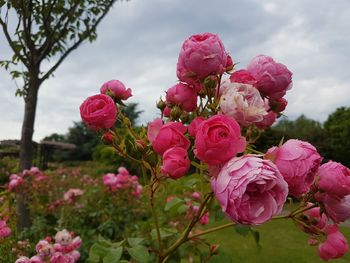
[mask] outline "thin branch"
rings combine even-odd
[[[91,28],[84,32],[77,42],[76,42],[69,48],[66,51],[60,58],[56,63],[54,66],[53,65],[41,79],[40,77],[40,82],[44,81],[46,79],[54,72],[67,56],[81,44],[90,34],[90,33],[94,31],[105,16],[108,12],[112,6],[114,2],[114,0],[111,0],[110,2],[104,11],[104,13],[97,19],[95,23]]]

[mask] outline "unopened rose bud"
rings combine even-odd
[[[280,112],[284,111],[288,103],[288,101],[287,100],[283,98],[278,98],[280,99],[270,99],[269,101],[269,105],[272,111],[276,113],[280,113]]]
[[[167,105],[162,112],[164,116],[168,118],[169,116],[170,118],[170,114],[171,110]]]
[[[216,255],[214,254],[218,254],[219,245],[217,244],[211,244],[210,246],[210,250],[211,254]]]
[[[209,76],[206,78],[205,79],[203,83],[207,90],[208,88],[208,90],[215,89],[217,85],[218,80],[217,82],[217,77],[215,76]]]
[[[234,66],[232,58],[228,53],[227,55],[226,70],[226,72],[229,72],[233,70]]]
[[[175,106],[171,109],[170,114],[171,118],[176,120],[177,119],[181,117],[179,116],[181,116],[183,112],[179,106]]]
[[[109,132],[105,132],[102,137],[102,141],[106,143],[106,144],[110,144],[113,143],[114,139],[114,137],[113,133]]]
[[[135,144],[136,146],[139,150],[143,150],[145,149],[147,145],[145,141],[141,140],[135,140]]]
[[[158,109],[160,109],[162,111],[165,109],[166,105],[166,104],[161,98],[157,103],[156,105]]]
[[[190,119],[189,116],[189,114],[187,113],[183,113],[180,117],[180,118],[183,124],[184,123],[188,123]]]

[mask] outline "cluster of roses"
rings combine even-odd
[[[35,249],[37,254],[30,258],[22,256],[16,260],[16,263],[48,263],[46,262],[55,263],[74,263],[78,261],[80,257],[80,254],[78,250],[76,250],[80,248],[82,241],[78,235],[74,237],[74,233],[69,232],[64,229],[64,230],[57,232],[54,238],[55,243],[52,243],[53,239],[51,237],[47,237],[37,243]]]
[[[16,191],[20,185],[22,185],[24,182],[26,177],[31,177],[32,180],[36,181],[36,182],[45,180],[46,178],[45,174],[41,171],[40,171],[38,167],[31,167],[31,169],[30,170],[26,169],[21,172],[22,173],[16,174],[11,174],[9,178],[10,180],[9,184],[8,185],[8,190],[11,191]]]
[[[107,188],[110,191],[115,192],[119,190],[120,189],[125,189],[129,188],[131,190],[130,194],[135,197],[140,197],[142,193],[142,185],[140,185],[138,181],[138,177],[134,175],[132,177],[130,174],[128,170],[124,167],[119,167],[118,170],[118,174],[110,173],[105,174],[103,177],[103,183]]]
[[[5,238],[7,237],[11,234],[11,230],[8,226],[6,222],[6,220],[0,220],[0,240],[1,238]]]
[[[49,204],[48,208],[49,210],[53,210],[62,205],[67,204],[73,204],[78,198],[84,194],[84,191],[80,189],[76,188],[71,188],[63,194],[63,199],[59,199],[50,204]]]
[[[306,142],[291,140],[279,147],[272,147],[265,156],[251,154],[237,155],[249,150],[246,142],[251,143],[249,136],[255,128],[263,129],[272,125],[280,113],[285,109],[287,102],[283,97],[292,85],[292,73],[282,64],[275,62],[271,57],[260,55],[254,58],[245,70],[234,71],[231,75],[234,65],[217,34],[207,33],[190,36],[182,46],[177,65],[177,75],[180,82],[167,91],[166,101],[160,101],[157,105],[167,119],[164,123],[162,118],[158,118],[148,124],[147,137],[155,153],[163,157],[159,172],[175,180],[186,175],[190,167],[189,150],[200,161],[207,165],[213,191],[224,213],[231,219],[239,224],[257,225],[266,222],[281,211],[288,195],[302,197],[305,206],[312,202],[312,206],[320,208],[324,215],[334,222],[324,228],[312,226],[312,244],[318,244],[320,256],[324,259],[341,257],[349,248],[344,237],[338,230],[337,224],[350,217],[350,180],[349,169],[333,161],[320,166],[322,158],[313,146]],[[108,129],[114,126],[117,109],[112,98],[95,95],[84,101],[80,108],[82,118],[86,124],[95,129]],[[308,233],[313,221],[303,212],[312,208],[306,207],[289,217],[301,224]],[[229,80],[222,81],[225,72],[230,74]],[[241,128],[245,133],[247,138],[241,135]]]

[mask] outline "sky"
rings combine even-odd
[[[44,137],[53,133],[66,133],[73,123],[80,120],[79,107],[85,98],[98,93],[101,85],[108,80],[118,79],[133,90],[133,96],[127,101],[139,103],[139,109],[144,111],[140,119],[140,123],[146,123],[159,115],[155,105],[160,96],[164,96],[166,90],[177,82],[176,67],[179,51],[184,40],[193,34],[209,32],[218,34],[239,69],[245,68],[253,57],[259,54],[269,55],[277,61],[286,65],[293,73],[293,88],[287,92],[286,99],[290,102],[284,114],[292,120],[303,114],[322,123],[339,106],[350,106],[350,28],[350,0],[344,0],[268,0],[264,1],[252,0],[241,1],[231,0],[133,0],[117,2],[98,28],[98,37],[96,42],[83,44],[66,59],[52,77],[40,87],[34,135],[34,140],[39,141]],[[6,71],[0,68],[0,139],[19,139],[21,130],[24,106],[23,98],[15,97],[16,86]],[[1,31],[0,36],[0,59],[9,59],[12,55]]]

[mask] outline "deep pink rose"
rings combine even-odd
[[[169,106],[166,106],[163,111],[162,114],[165,116],[163,117],[168,117],[166,118],[170,117],[171,110]]]
[[[268,114],[264,115],[262,121],[254,123],[260,129],[266,129],[270,127],[274,124],[276,120],[278,115],[273,110],[272,112],[268,103],[270,101],[266,99],[264,101],[265,109],[267,113]]]
[[[227,55],[226,70],[227,71],[231,71],[233,69],[234,65],[232,58],[228,53]]]
[[[80,111],[81,117],[85,124],[86,124],[90,127],[95,130],[102,129],[108,129],[112,127],[115,123],[118,110],[112,98],[106,95],[102,94],[99,94],[89,97],[82,103],[80,107]]]
[[[50,263],[74,263],[75,261],[74,257],[70,256],[72,255],[66,255],[68,254],[65,255],[59,252],[57,252],[53,254],[50,259]]]
[[[350,169],[349,169],[340,163],[330,161],[320,166],[317,174],[319,178],[318,182],[318,186],[321,190],[326,192],[327,194],[331,194],[341,198],[347,195],[350,195]]]
[[[314,146],[307,142],[292,139],[285,142],[281,147],[273,147],[268,150],[266,157],[272,160],[278,168],[286,181],[288,183],[290,195],[297,197],[308,192],[315,178],[315,175],[322,159]]]
[[[200,217],[199,223],[202,225],[207,225],[209,223],[210,215],[209,211],[205,212],[201,218]]]
[[[197,107],[197,94],[195,90],[193,88],[186,84],[182,83],[178,83],[167,90],[166,95],[166,100],[169,105],[169,103],[180,106],[181,109],[188,112],[194,111]]]
[[[240,131],[240,127],[236,121],[232,118],[224,115],[216,115],[202,122],[198,128],[195,139],[195,149],[194,153],[198,159],[205,162],[210,165],[215,165],[220,164],[225,162],[234,156],[238,153],[244,151],[246,144],[245,138],[241,135]]]
[[[179,56],[177,66],[177,75],[180,80],[191,84],[197,81],[205,78],[210,75],[215,75],[224,73],[226,71],[227,59],[227,54],[223,44],[216,34],[207,33],[190,36],[183,44]]]
[[[247,68],[249,72],[257,81],[256,87],[259,89],[262,94],[271,98],[279,98],[283,97],[286,93],[292,86],[292,74],[285,65],[275,62],[271,57],[263,55],[258,55],[251,61]]]
[[[250,74],[250,72],[244,69],[240,70],[239,70],[232,73],[230,77],[230,81],[234,83],[241,83],[248,84],[254,86],[255,86],[257,82],[255,78]]]
[[[187,172],[189,169],[190,165],[190,161],[188,157],[187,151],[185,148],[179,147],[174,147],[165,151],[163,155],[163,164],[162,162],[161,170],[163,174],[167,175],[173,179],[177,179],[184,176]]]
[[[197,131],[200,124],[205,120],[207,119],[203,118],[205,117],[199,116],[197,117],[191,121],[191,122],[188,127],[188,131],[191,136],[194,137],[195,137]]]
[[[346,220],[350,218],[350,195],[341,198],[336,196],[330,195],[326,193],[316,193],[314,197],[315,197],[315,199],[323,204],[327,214],[335,223],[345,222]]]
[[[7,226],[6,221],[2,220],[0,220],[0,238],[4,238],[8,237],[11,233],[11,229]]]
[[[163,155],[165,151],[171,148],[176,146],[181,147],[185,149],[188,149],[190,145],[190,142],[184,135],[187,129],[182,123],[178,122],[168,122],[160,128],[160,129],[152,144],[154,151],[160,155]]]
[[[113,185],[117,184],[117,178],[115,174],[111,173],[108,173],[103,176],[103,184],[106,186],[112,187]]]
[[[255,155],[246,155],[239,157],[235,157],[229,160],[223,167],[217,177],[211,177],[211,187],[224,213],[232,220],[241,224],[261,224],[269,220],[275,215],[281,212],[283,205],[286,200],[288,193],[288,186],[275,165],[271,161],[262,159]]]
[[[221,113],[228,116],[233,117],[240,125],[245,126],[249,126],[250,124],[262,121],[265,115],[267,115],[264,102],[258,90],[254,87],[252,85],[239,83],[224,82],[222,85],[223,91],[219,102]]]
[[[288,105],[288,101],[286,99],[282,98],[277,98],[279,99],[269,99],[269,101],[268,103],[271,110],[276,113],[279,113],[285,110],[286,106]]]
[[[107,95],[111,94],[114,98],[122,100],[126,100],[130,97],[132,96],[130,87],[127,90],[125,86],[121,81],[117,80],[111,80],[109,81],[104,83],[100,89],[101,94],[105,94]]]
[[[339,229],[337,225],[330,225],[326,227],[325,232],[327,236],[327,239],[322,243],[318,246],[318,251],[319,255],[323,260],[327,261],[331,259],[334,259],[339,258],[343,256],[347,253],[349,249],[347,240],[346,239],[343,234],[339,231]]]

